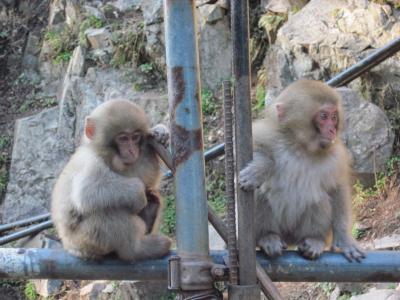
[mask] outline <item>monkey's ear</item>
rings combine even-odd
[[[275,104],[276,111],[277,113],[278,121],[280,121],[280,122],[284,120],[286,116],[286,110],[283,103],[278,102],[278,103]]]
[[[88,139],[92,140],[94,136],[95,132],[95,120],[89,117],[86,117],[85,120],[85,134]]]

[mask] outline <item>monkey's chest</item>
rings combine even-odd
[[[332,165],[321,165],[305,162],[293,161],[291,162],[282,162],[276,166],[273,171],[266,180],[265,184],[260,187],[257,195],[264,197],[263,201],[267,201],[268,205],[265,209],[269,209],[272,213],[274,218],[288,221],[284,223],[295,225],[298,219],[303,217],[308,213],[320,207],[330,207],[330,197],[329,193],[336,188],[336,182],[335,178],[337,171]]]

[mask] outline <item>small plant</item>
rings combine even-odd
[[[57,99],[54,97],[46,97],[39,100],[39,102],[41,107],[45,108],[49,108],[54,106],[57,105]]]
[[[105,25],[103,20],[100,19],[95,16],[91,15],[89,15],[80,23],[79,28],[79,35],[78,33],[79,44],[82,45],[86,46],[87,44],[85,31],[90,28],[100,28],[104,26]]]
[[[331,294],[335,287],[335,284],[331,282],[321,282],[323,283],[319,283],[320,288],[321,288],[326,296],[329,296]]]
[[[263,29],[267,33],[269,42],[271,45],[275,40],[277,31],[287,20],[287,14],[282,14],[270,12],[267,12],[267,13],[261,16],[258,23],[258,27]]]
[[[36,291],[36,289],[34,283],[29,281],[26,285],[25,288],[24,293],[27,299],[30,300],[34,300],[38,299],[38,295]]]
[[[356,227],[356,224],[354,224],[352,228],[352,231],[351,231],[353,238],[355,238],[357,240],[361,239],[365,234],[365,231],[361,230]]]
[[[113,38],[113,42],[116,50],[111,61],[111,65],[115,67],[121,66],[127,63],[130,63],[134,66],[138,66],[148,63],[146,54],[145,45],[146,37],[144,32],[144,28],[140,25],[136,26],[136,30],[132,30],[125,32],[122,36]]]
[[[227,199],[225,193],[225,178],[222,174],[218,174],[214,172],[208,176],[208,183],[206,187],[208,202],[210,205],[218,215],[222,216],[226,214],[227,204]]]
[[[266,92],[264,87],[259,85],[257,85],[256,92],[256,103],[254,109],[254,110],[258,112],[262,111],[265,107],[265,98]]]
[[[150,73],[154,71],[154,69],[153,64],[149,63],[147,63],[140,65],[139,68],[141,72],[146,73]]]
[[[175,198],[171,195],[169,195],[164,199],[165,201],[163,217],[163,219],[160,228],[161,232],[169,236],[173,236],[175,234],[176,222]]]
[[[213,115],[215,114],[217,109],[217,105],[215,101],[215,99],[211,90],[206,89],[202,89],[201,94],[202,111],[204,115]]]
[[[6,190],[8,179],[8,174],[6,170],[4,169],[0,169],[0,195],[4,195],[4,194]]]
[[[67,61],[72,57],[72,52],[76,45],[76,35],[71,29],[66,28],[61,31],[52,30],[46,31],[44,38],[49,44],[52,50],[51,57],[56,65]]]

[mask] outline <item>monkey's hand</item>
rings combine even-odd
[[[279,235],[274,233],[270,233],[262,237],[258,242],[259,247],[269,256],[272,257],[280,256],[282,254],[282,250],[287,248],[287,244],[283,241],[281,239]]]
[[[168,147],[169,143],[169,136],[170,136],[168,128],[164,125],[162,124],[158,124],[151,129],[151,133],[150,134],[157,142],[162,144],[164,147]]]
[[[242,189],[246,191],[250,191],[260,187],[267,179],[267,175],[272,163],[270,159],[264,154],[257,152],[253,152],[253,159],[245,168],[240,171],[239,178],[239,184]]]
[[[347,240],[340,239],[336,239],[334,238],[332,245],[332,249],[333,251],[342,252],[343,254],[349,262],[356,260],[357,262],[361,262],[361,258],[365,258],[365,253],[352,238],[346,239]]]
[[[265,180],[264,172],[258,167],[254,164],[253,160],[249,165],[247,165],[244,169],[240,171],[239,176],[239,184],[241,188],[242,189],[246,191],[250,191],[260,187],[261,185]]]

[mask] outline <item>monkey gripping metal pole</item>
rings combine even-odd
[[[175,171],[176,221],[177,256],[171,259],[169,265],[169,289],[180,290],[180,294],[183,299],[218,299],[214,290],[212,272],[213,264],[209,256],[207,208],[205,186],[205,165],[203,153],[203,144],[202,121],[200,100],[199,59],[195,24],[194,0],[164,0],[164,6],[168,91],[171,134],[171,147]]]

